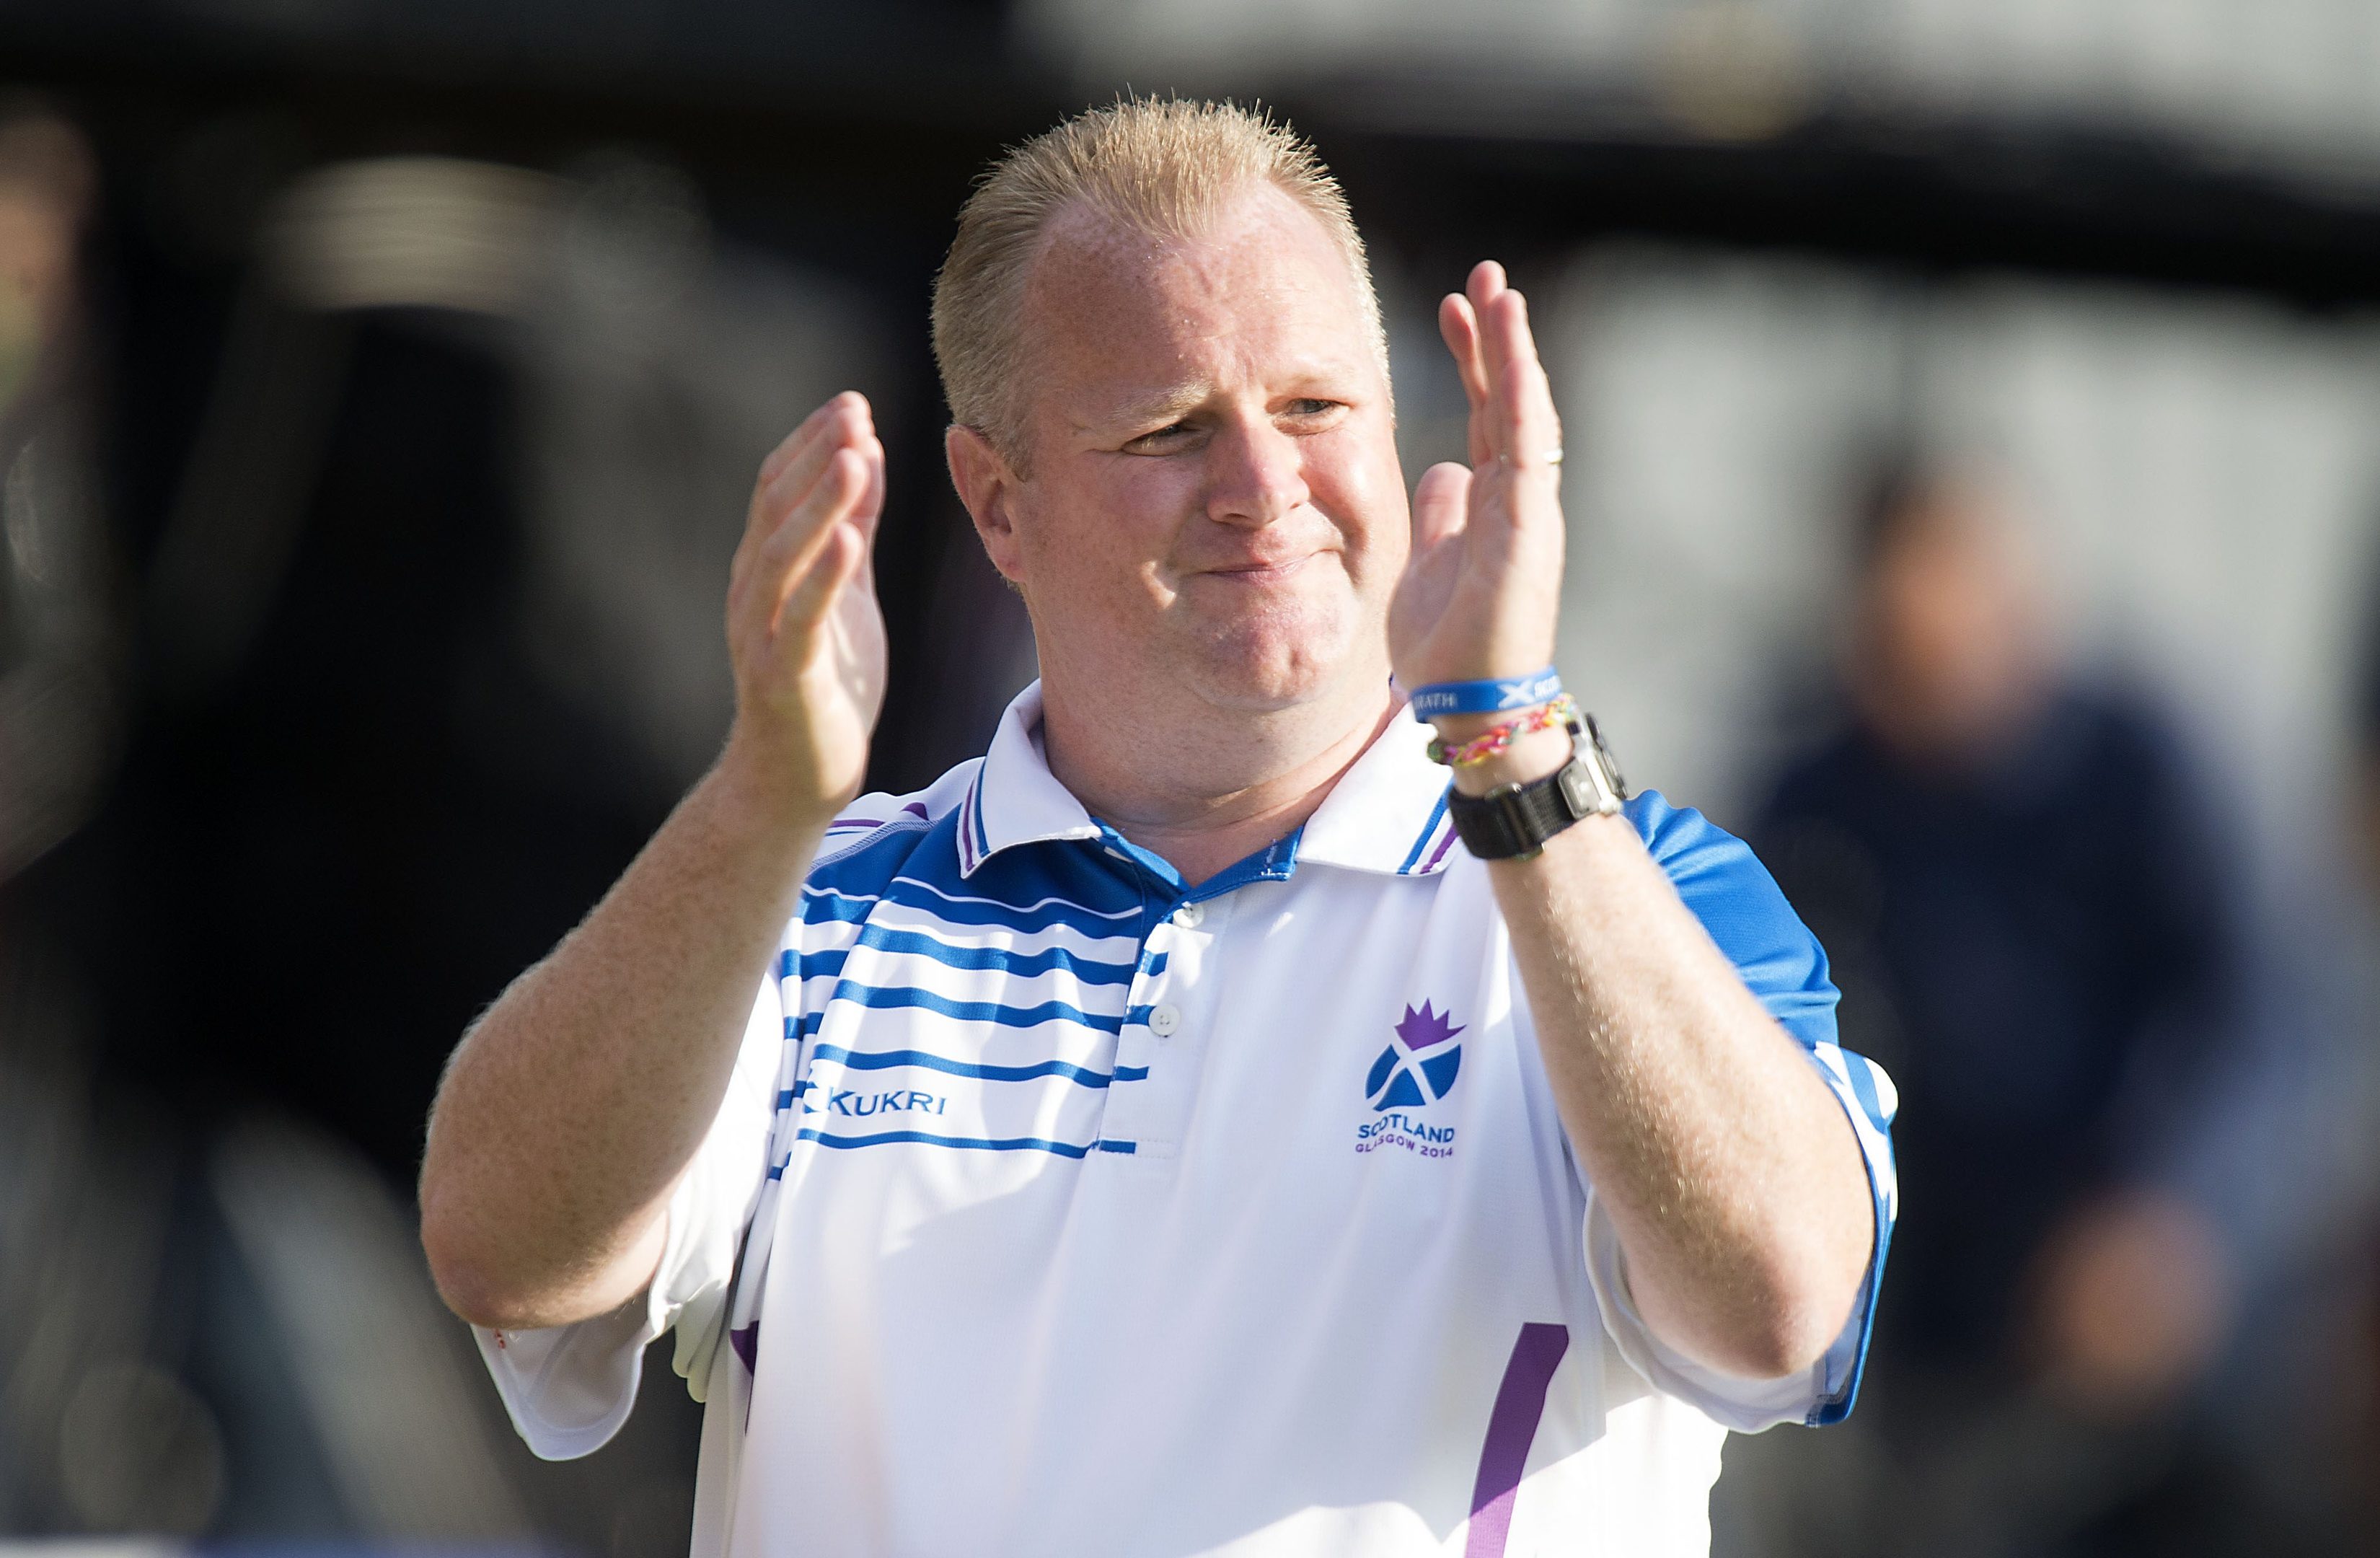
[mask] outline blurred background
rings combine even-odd
[[[983,562],[941,469],[927,288],[972,175],[1001,147],[1123,89],[1262,97],[1316,139],[1352,192],[1390,315],[1408,470],[1461,452],[1462,399],[1434,340],[1432,299],[1492,254],[1530,291],[1566,421],[1572,545],[1562,658],[1635,780],[1751,836],[1835,957],[1845,1035],[1900,1081],[1905,1211],[1862,1408],[1847,1427],[1733,1440],[1712,1511],[1718,1555],[2343,1553],[2380,1551],[2380,1106],[2373,1064],[2380,794],[2380,11],[2364,0],[886,0],[868,7],[722,0],[13,0],[0,29],[0,1535],[137,1551],[266,1545],[644,1558],[685,1550],[698,1413],[662,1358],[623,1437],[585,1463],[534,1463],[430,1288],[415,1240],[411,1181],[439,1065],[465,1023],[588,907],[717,749],[730,707],[718,603],[757,460],[813,403],[847,385],[873,397],[893,466],[879,563],[894,670],[873,777],[900,789],[977,750],[1033,663],[1021,612]]]

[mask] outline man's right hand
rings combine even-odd
[[[885,640],[868,567],[882,498],[884,460],[864,398],[845,393],[815,412],[763,465],[730,579],[726,624],[737,689],[737,713],[725,750],[584,922],[504,993],[466,1036],[448,1068],[430,1126],[421,1178],[422,1235],[440,1289],[456,1312],[483,1325],[516,1330],[566,1324],[615,1310],[648,1287],[664,1250],[667,1204],[717,1118],[774,950],[828,822],[860,786],[885,680]]]
[[[725,627],[736,686],[737,712],[721,767],[742,792],[764,798],[787,822],[821,827],[860,787],[885,685],[886,633],[873,590],[872,550],[884,496],[884,456],[865,396],[844,391],[815,411],[763,462],[731,573]]]

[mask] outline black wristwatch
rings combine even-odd
[[[1531,858],[1541,851],[1547,841],[1585,817],[1620,812],[1628,796],[1627,786],[1591,714],[1569,726],[1573,743],[1572,759],[1558,772],[1532,783],[1503,786],[1475,797],[1450,787],[1448,809],[1456,832],[1471,853],[1481,859]]]

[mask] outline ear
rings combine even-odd
[[[953,482],[995,568],[1012,583],[1021,584],[1023,572],[1022,551],[1014,522],[1015,501],[1021,482],[1007,460],[983,433],[973,428],[953,423],[945,432],[945,455]]]

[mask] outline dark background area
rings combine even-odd
[[[7,888],[7,914],[68,943],[101,992],[113,1064],[201,1113],[261,1094],[354,1136],[393,1178],[410,1178],[428,1098],[450,1037],[598,896],[674,797],[605,785],[603,746],[507,663],[503,629],[516,554],[505,467],[512,386],[464,332],[368,318],[358,330],[298,552],[249,660],[199,704],[166,703],[136,624],[130,725],[112,793],[84,834]],[[931,277],[971,178],[999,149],[1093,99],[1008,50],[997,6],[703,7],[673,19],[507,7],[405,18],[422,37],[382,50],[338,35],[270,45],[165,6],[16,7],[0,28],[14,89],[83,126],[100,155],[104,207],[89,244],[119,568],[135,590],[183,474],[265,202],[300,170],[341,158],[434,153],[559,169],[594,150],[632,146],[694,177],[720,233],[867,288],[915,328],[886,344],[900,364],[897,399],[879,407],[894,467],[880,579],[894,666],[873,783],[910,788],[972,748],[923,731],[938,700],[922,676],[928,593],[947,549],[971,543],[940,467],[940,400],[923,330]],[[1452,285],[1475,254],[1504,254],[1523,285],[1581,243],[1619,233],[1826,252],[1932,274],[2008,267],[2265,291],[2315,310],[2380,298],[2380,212],[2114,132],[1826,115],[1756,146],[1703,140],[1645,106],[1502,90],[1488,131],[1471,133],[1490,83],[1392,79],[1318,84],[1279,106],[1322,145],[1378,246],[1432,286]],[[535,749],[536,787],[478,762],[482,738]]]

